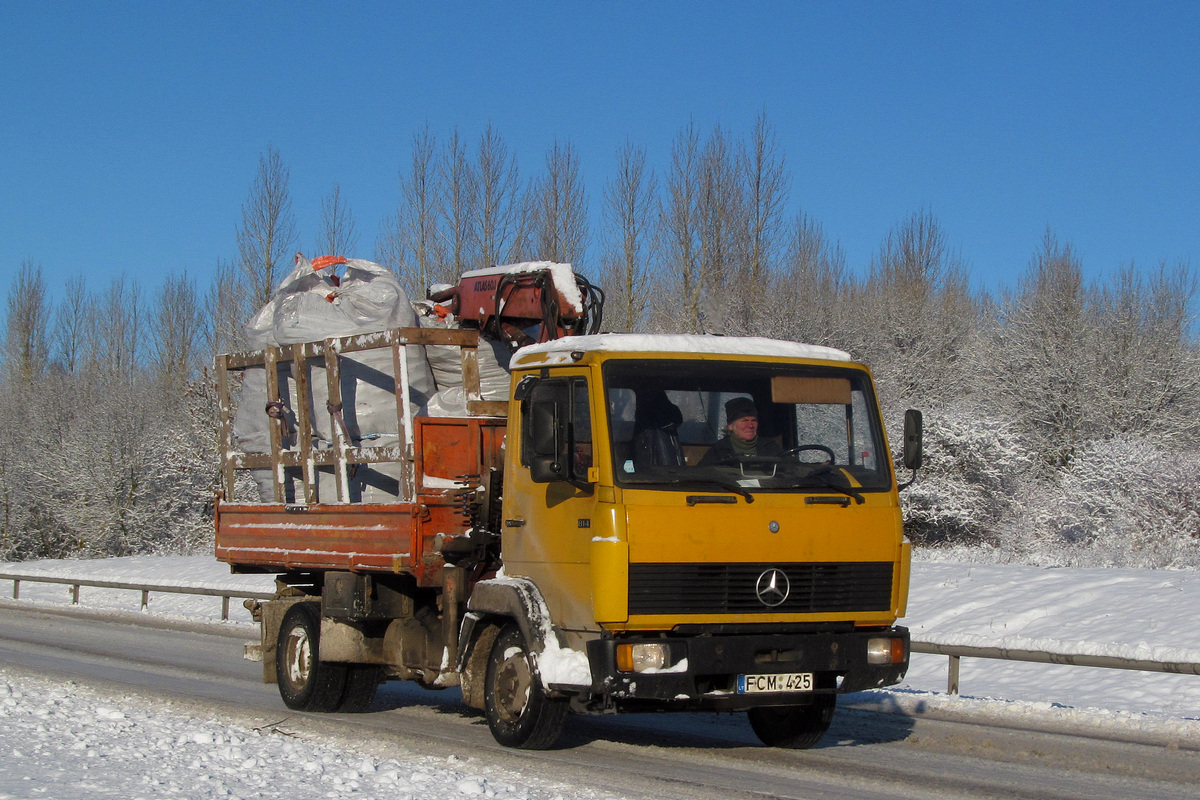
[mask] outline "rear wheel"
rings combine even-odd
[[[335,711],[342,702],[347,684],[348,667],[344,664],[319,661],[320,605],[312,602],[299,602],[292,605],[285,614],[278,634],[276,652],[276,670],[278,687],[284,703],[291,709],[303,711]]]
[[[347,672],[345,690],[342,698],[334,710],[345,713],[359,713],[367,710],[374,701],[382,673],[380,667],[373,665],[352,664],[347,666]]]
[[[494,738],[503,745],[523,749],[547,749],[553,746],[562,732],[569,708],[565,699],[547,697],[528,646],[518,626],[510,624],[501,630],[492,648],[485,679],[485,715]]]
[[[810,705],[779,707],[759,707],[748,710],[748,718],[753,731],[765,745],[784,748],[805,749],[817,744],[829,728],[834,713],[836,702],[836,694],[819,694],[813,696],[813,701]]]

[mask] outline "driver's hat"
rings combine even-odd
[[[748,416],[758,416],[757,410],[753,400],[745,397],[735,397],[725,403],[726,419],[726,423],[731,424],[740,418]]]

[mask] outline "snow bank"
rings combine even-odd
[[[1200,574],[1189,571],[1163,571],[1124,569],[1080,569],[936,563],[914,563],[907,623],[914,639],[945,645],[988,646],[1161,661],[1200,663],[1200,630],[1190,621],[1200,603]]]
[[[1048,568],[1007,565],[954,564],[919,561],[913,564],[908,614],[900,623],[909,626],[913,639],[948,645],[972,645],[1154,660],[1200,663],[1200,629],[1194,624],[1195,609],[1200,607],[1200,574],[1192,571]],[[1121,724],[1136,727],[1153,720],[1178,719],[1186,730],[1200,733],[1200,676],[963,658],[960,671],[960,690],[965,697],[1033,703],[1033,709],[1070,707],[1108,725],[1121,715],[1132,715]],[[946,689],[948,660],[945,656],[914,654],[903,689],[940,693]]]
[[[469,796],[517,800],[550,800],[563,797],[563,785],[489,768],[454,756],[438,757],[396,751],[386,758],[322,734],[319,741],[296,729],[302,720],[261,723],[235,718],[219,720],[194,715],[187,704],[134,694],[107,694],[70,682],[52,681],[14,670],[0,669],[0,797],[118,797],[134,800],[164,797],[191,799],[356,797],[365,800],[428,800]],[[611,798],[611,793],[573,786],[568,796],[585,800]]]

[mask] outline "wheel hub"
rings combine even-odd
[[[311,642],[303,629],[297,628],[288,633],[286,650],[287,680],[294,686],[302,686],[307,682],[311,669]]]
[[[497,670],[496,694],[500,716],[507,722],[517,722],[529,703],[530,688],[533,677],[527,658],[523,652],[518,651],[508,656]]]

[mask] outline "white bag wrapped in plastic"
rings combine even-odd
[[[425,350],[438,392],[428,403],[428,413],[433,416],[467,416],[462,370],[461,350],[458,346],[440,345],[427,345]],[[508,399],[510,382],[509,363],[513,353],[506,343],[481,337],[477,351],[481,393],[481,399],[491,401],[503,401]],[[452,315],[440,316],[435,312],[432,302],[422,301],[414,304],[421,326],[454,329],[460,327]]]
[[[375,263],[359,259],[320,259],[317,266],[297,253],[295,269],[282,281],[272,298],[247,324],[248,341],[253,349],[382,331],[397,327],[418,327],[418,320],[402,288],[389,271]],[[343,418],[352,441],[364,447],[392,445],[398,442],[398,424],[394,396],[395,376],[391,350],[377,350],[342,355],[339,373]],[[235,427],[240,449],[249,452],[267,452],[269,443],[265,370],[247,369]],[[359,465],[351,482],[351,501],[394,502],[400,500],[398,464]],[[316,361],[308,363],[314,447],[328,447],[333,442],[332,421],[326,405],[329,395],[324,362]],[[408,366],[410,408],[414,414],[421,413],[436,390],[423,347],[409,344],[405,350]],[[279,368],[280,392],[287,416],[294,422],[296,401],[295,381],[287,364]],[[322,473],[318,488],[320,502],[337,500],[333,476]],[[267,470],[255,475],[262,500],[272,501],[274,480]],[[345,266],[340,279],[329,267]]]

